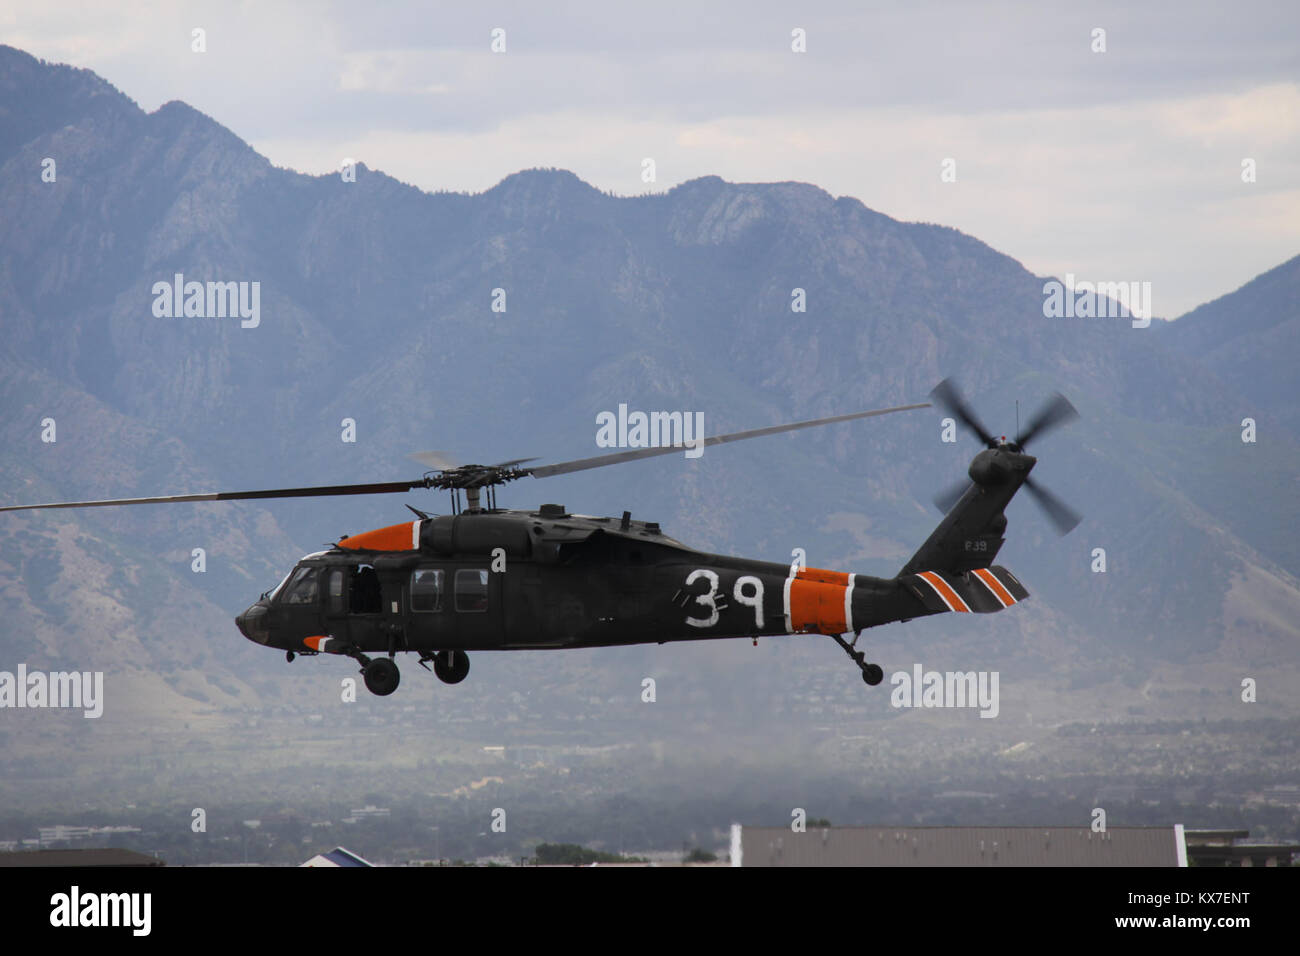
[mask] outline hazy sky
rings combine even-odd
[[[0,0],[0,40],[44,58],[93,69],[148,110],[177,98],[214,117],[278,165],[320,174],[349,156],[423,188],[481,191],[522,167],[563,166],[599,188],[632,195],[713,173],[731,181],[807,181],[897,218],[949,224],[1020,260],[1035,273],[1107,281],[1150,280],[1156,315],[1175,316],[1300,253],[1300,3],[912,3],[616,2],[419,4],[411,2],[119,2],[112,4]],[[206,30],[206,53],[191,50],[195,27]],[[492,31],[504,29],[505,53],[492,53]],[[956,182],[941,182],[942,163],[955,160]],[[1253,159],[1257,182],[1243,183],[1242,162]],[[645,158],[655,162],[656,182],[641,181]],[[804,30],[806,53],[792,51],[794,30]],[[1104,29],[1105,52],[1094,52],[1096,28]]]

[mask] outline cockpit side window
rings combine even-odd
[[[308,605],[315,604],[318,599],[318,578],[317,569],[313,567],[304,567],[296,570],[283,591],[283,603],[290,605]]]

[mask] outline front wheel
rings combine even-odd
[[[400,681],[400,672],[397,666],[390,658],[378,658],[371,661],[363,670],[363,675],[366,686],[373,693],[379,696],[387,696],[395,691]]]
[[[883,679],[883,669],[878,665],[873,663],[866,665],[862,675],[864,682],[870,686],[875,686],[881,683]]]

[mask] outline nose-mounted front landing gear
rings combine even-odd
[[[388,658],[375,658],[364,665],[362,672],[366,686],[373,693],[379,696],[387,696],[395,691],[400,681],[400,672],[394,661]]]
[[[358,662],[367,689],[378,696],[386,696],[392,694],[397,688],[400,682],[400,672],[395,662],[389,657],[371,658],[355,647],[350,645],[338,652],[350,657]]]
[[[883,679],[883,669],[877,664],[866,662],[865,653],[856,650],[856,643],[861,633],[860,629],[854,632],[853,642],[846,642],[841,635],[834,634],[830,635],[854,661],[861,670],[863,681],[870,686],[875,686],[881,683]]]

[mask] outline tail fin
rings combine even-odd
[[[926,571],[962,572],[989,567],[995,559],[1004,541],[1003,534],[1007,523],[1004,510],[1026,479],[1036,460],[1030,456],[1002,448],[981,452],[973,461],[970,470],[971,484],[925,542],[900,571],[900,576]]]

